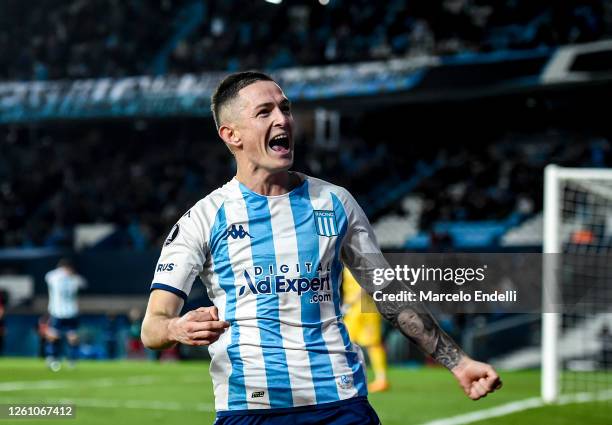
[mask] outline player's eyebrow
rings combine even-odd
[[[258,110],[262,108],[273,107],[275,104],[275,102],[265,102],[260,104],[259,104],[254,107],[254,110]],[[286,97],[281,100],[280,105],[281,107],[286,106],[291,106],[291,102]]]

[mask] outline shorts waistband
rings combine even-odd
[[[217,411],[217,417],[221,417],[237,415],[250,415],[273,414],[282,414],[316,410],[321,410],[338,407],[337,406],[367,401],[367,396],[357,396],[351,398],[327,403],[312,405],[301,406],[282,408],[258,409],[231,410]]]

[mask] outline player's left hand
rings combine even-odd
[[[458,365],[454,367],[451,371],[468,397],[473,400],[477,400],[484,397],[488,394],[502,387],[502,382],[499,376],[493,368],[488,364],[476,361],[466,356],[461,359]]]

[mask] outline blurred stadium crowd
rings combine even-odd
[[[198,126],[167,126],[141,121],[90,128],[86,126],[56,129],[47,127],[33,130],[17,126],[3,127],[0,145],[3,154],[0,158],[0,247],[72,247],[74,225],[82,223],[115,223],[122,231],[113,242],[115,246],[130,247],[139,250],[160,246],[169,228],[193,204],[205,194],[225,183],[233,174],[233,162],[224,145],[211,134],[198,134]],[[308,148],[305,142],[297,141],[295,169],[348,187],[366,209],[371,199],[380,198],[388,188],[410,178],[416,171],[416,159],[437,159],[438,169],[432,177],[424,179],[412,190],[425,200],[418,228],[429,231],[437,221],[502,219],[516,212],[525,218],[541,210],[543,169],[550,161],[569,166],[612,166],[612,148],[607,138],[582,136],[552,130],[545,134],[507,134],[497,142],[486,146],[454,146],[435,141],[428,143],[407,140],[395,141],[351,139],[336,152]],[[389,202],[383,210],[370,214],[375,218],[389,212],[408,214],[399,203]]]
[[[56,129],[45,127],[34,130],[18,126],[1,127],[0,188],[0,247],[72,247],[73,227],[80,223],[115,223],[126,231],[114,243],[139,249],[160,246],[168,230],[185,211],[206,194],[223,184],[233,176],[234,166],[231,156],[221,141],[216,139],[212,126],[199,135],[200,126],[183,126],[167,125],[138,121],[97,127],[86,126]],[[375,186],[370,175],[384,169],[384,145],[380,145],[379,152],[374,158],[362,139],[358,139],[339,155],[306,149],[298,142],[295,168],[311,174],[332,178],[339,183],[358,188],[364,193]],[[208,127],[207,121],[199,125]]]
[[[445,153],[445,164],[433,178],[427,179],[414,191],[423,194],[427,200],[421,222],[421,227],[427,229],[437,220],[480,220],[503,219],[515,212],[527,216],[542,209],[543,193],[543,170],[546,164],[552,163],[575,167],[612,167],[612,147],[607,139],[601,137],[589,136],[554,130],[542,134],[509,134],[486,149],[474,151],[459,149],[453,154]]]
[[[527,0],[447,0],[440,2],[421,0],[390,0],[385,6],[366,0],[333,0],[325,6],[315,1],[287,1],[276,5],[265,2],[166,0],[121,2],[117,0],[49,0],[32,7],[18,0],[6,0],[0,18],[0,50],[4,53],[0,59],[0,80],[46,80],[171,73],[200,72],[205,70],[272,69],[284,67],[386,59],[424,54],[455,54],[501,50],[534,48],[592,41],[612,33],[612,2],[605,0],[575,0],[559,2]]]
[[[333,0],[326,5],[313,1],[259,2],[169,0],[120,2],[116,0],[49,0],[30,9],[24,2],[6,0],[0,19],[0,50],[0,80],[47,80],[246,69],[250,68],[273,69],[284,67],[377,60],[423,54],[446,55],[544,47],[598,40],[612,34],[612,0],[576,0],[561,2],[514,0],[446,0],[442,2],[391,0],[383,8],[371,1]],[[142,250],[159,246],[169,228],[186,208],[233,176],[233,163],[224,146],[217,140],[211,121],[116,120],[81,124],[12,125],[0,126],[0,247],[72,247],[74,226],[81,223],[113,223],[122,229],[114,244]],[[417,176],[422,163],[435,164],[432,178],[417,180],[412,190],[424,199],[418,225],[420,231],[429,232],[438,221],[496,220],[517,212],[523,219],[541,210],[542,167],[552,161],[565,166],[612,166],[610,134],[594,131],[591,136],[544,125],[531,132],[516,131],[508,121],[506,131],[482,136],[476,145],[450,141],[471,139],[471,128],[455,135],[452,128],[433,137],[426,125],[398,138],[396,130],[382,136],[375,123],[387,117],[370,116],[371,128],[359,127],[351,117],[343,126],[339,150],[307,147],[307,137],[297,144],[295,169],[349,187],[374,221],[389,212],[409,214],[397,199],[382,200],[389,189]],[[399,123],[404,119],[401,112],[392,119]],[[433,111],[435,117],[445,112]]]

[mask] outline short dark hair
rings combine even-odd
[[[219,115],[222,107],[236,98],[240,90],[258,81],[274,81],[269,75],[256,71],[245,71],[241,72],[233,73],[223,79],[219,84],[211,97],[211,109],[217,130],[220,126],[220,119]]]

